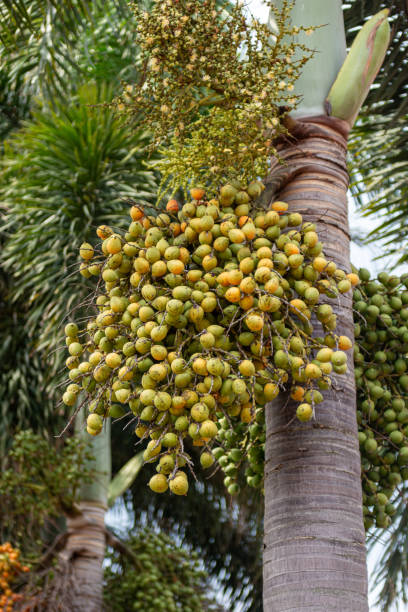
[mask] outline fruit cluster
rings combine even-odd
[[[134,556],[134,561],[114,551],[110,555],[110,564],[105,568],[104,595],[107,604],[112,612],[127,610],[138,610],[144,612],[152,608],[160,612],[176,612],[181,609],[185,612],[194,612],[198,610],[219,610],[218,606],[209,601],[207,597],[208,592],[207,577],[199,568],[201,564],[196,553],[179,548],[172,539],[162,533],[157,533],[145,528],[125,543]]]
[[[362,462],[363,510],[366,529],[373,525],[384,528],[389,525],[396,510],[391,501],[394,493],[402,482],[408,480],[408,314],[408,277],[389,276],[386,272],[379,273],[377,280],[370,280],[369,271],[362,269],[359,273],[362,284],[354,291],[355,327],[356,344],[354,350],[355,372],[357,391],[357,418],[359,426],[359,438]]]
[[[149,9],[135,2],[132,7],[136,17],[142,68],[138,82],[126,84],[122,95],[111,104],[117,111],[144,125],[152,135],[152,149],[167,144],[164,159],[155,163],[163,178],[162,189],[174,192],[188,181],[192,184],[204,181],[209,189],[226,179],[238,178],[250,180],[267,172],[270,156],[277,153],[271,141],[286,130],[282,121],[287,110],[296,106],[299,97],[294,93],[294,84],[312,53],[299,39],[300,31],[310,34],[314,28],[293,26],[291,20],[292,3],[285,0],[278,9],[272,0],[264,0],[274,18],[277,36],[271,36],[270,26],[249,15],[243,3],[226,3],[215,0],[165,0],[149,4]]]
[[[19,559],[20,555],[20,551],[12,546],[9,542],[0,545],[0,609],[5,612],[11,612],[15,609],[14,604],[22,600],[22,595],[14,592],[11,587],[11,584],[17,576],[30,570],[28,566],[22,565]]]
[[[148,218],[137,205],[130,210],[132,221],[124,237],[105,226],[98,227],[97,234],[102,240],[101,255],[97,254],[91,244],[83,244],[80,250],[82,275],[99,277],[98,294],[95,299],[96,315],[89,320],[83,338],[74,322],[65,327],[69,356],[67,363],[71,382],[63,395],[63,403],[73,407],[82,388],[87,392],[90,414],[87,420],[88,433],[95,435],[102,430],[104,417],[122,415],[127,404],[137,419],[136,434],[143,439],[150,437],[144,456],[146,462],[158,461],[157,473],[149,482],[155,492],[171,491],[180,495],[187,494],[188,482],[184,466],[192,467],[191,457],[186,448],[186,442],[202,447],[201,464],[209,468],[214,460],[211,447],[221,428],[233,433],[235,421],[241,422],[245,432],[254,425],[258,410],[286,389],[298,403],[297,416],[302,422],[312,418],[315,404],[323,400],[320,390],[330,388],[332,371],[341,375],[347,371],[345,350],[353,346],[349,338],[335,335],[336,317],[328,300],[349,291],[358,278],[355,274],[347,274],[325,259],[314,224],[303,222],[300,213],[287,214],[287,203],[275,201],[269,211],[257,209],[255,202],[264,188],[260,182],[253,182],[245,189],[240,185],[227,184],[221,188],[217,199],[207,200],[203,188],[191,189],[192,200],[180,208],[174,199],[167,204],[167,211]],[[313,336],[312,315],[318,320],[323,336]]]
[[[362,268],[359,272],[360,283],[353,293],[356,342],[354,348],[355,376],[357,395],[357,416],[362,467],[363,502],[365,529],[375,526],[381,528],[389,526],[396,510],[392,502],[393,495],[400,484],[408,479],[408,305],[408,276],[400,278],[383,272],[379,274],[377,280],[370,280],[370,273]],[[264,468],[265,423],[263,410],[257,409],[255,419],[245,437],[242,424],[236,421],[233,430],[224,418],[220,420],[221,429],[217,437],[220,446],[214,449],[213,453],[225,474],[224,482],[231,493],[239,491],[238,481],[240,473],[244,472],[247,484],[254,487],[262,487]]]

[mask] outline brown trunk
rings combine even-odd
[[[363,527],[359,448],[357,434],[355,390],[352,355],[348,355],[349,374],[335,377],[333,390],[325,392],[325,401],[317,407],[315,420],[305,424],[293,418],[296,405],[292,402],[276,400],[266,408],[267,432],[266,443],[265,488],[264,612],[319,612],[364,612],[368,611],[365,536]],[[349,270],[349,240],[347,210],[347,196],[348,178],[346,166],[347,128],[343,122],[325,117],[315,117],[290,125],[293,138],[279,144],[279,152],[286,164],[273,163],[264,196],[268,203],[278,199],[288,202],[290,212],[300,212],[305,220],[315,222],[321,239],[325,246],[325,255],[343,269]],[[353,322],[351,294],[331,303],[338,317],[337,333],[353,337]]]
[[[103,578],[102,564],[104,559],[106,545],[104,520],[106,508],[96,502],[84,501],[79,504],[82,514],[77,517],[67,519],[68,540],[61,555],[62,559],[70,566],[70,571],[73,581],[73,588],[70,611],[75,612],[101,612],[103,608],[103,598],[102,594]]]

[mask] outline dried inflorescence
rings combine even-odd
[[[276,154],[271,137],[279,135],[284,129],[282,121],[286,109],[296,105],[297,99],[293,92],[294,84],[311,52],[295,39],[300,31],[312,32],[310,28],[293,27],[290,23],[291,2],[284,2],[279,11],[271,0],[265,1],[275,16],[277,34],[272,34],[268,26],[249,16],[241,3],[224,3],[213,0],[168,0],[155,2],[150,11],[143,11],[137,4],[132,5],[138,21],[138,34],[142,57],[142,67],[139,83],[125,84],[123,94],[113,103],[117,110],[145,125],[153,134],[153,148],[172,143],[170,153],[166,150],[167,159],[157,166],[163,175],[163,186],[173,191],[190,181],[205,183],[209,191],[222,181],[238,178],[247,182],[259,176],[264,176],[270,156]]]

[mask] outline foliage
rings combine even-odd
[[[83,87],[68,107],[63,101],[54,102],[55,110],[45,105],[9,142],[3,162],[2,187],[2,206],[6,221],[7,238],[2,255],[2,267],[13,276],[13,302],[24,299],[31,304],[25,323],[32,334],[36,332],[38,350],[57,336],[56,330],[66,310],[78,306],[84,296],[85,286],[71,283],[71,272],[75,263],[71,248],[89,237],[102,217],[121,227],[123,223],[124,198],[138,194],[141,204],[152,200],[155,184],[154,174],[144,168],[141,150],[148,140],[147,133],[138,131],[131,134],[108,110],[95,110],[89,106],[109,97],[109,89],[105,87]]]
[[[21,93],[30,98],[41,93],[42,97],[50,99],[72,91],[86,74],[84,63],[87,57],[87,67],[95,60],[99,61],[98,52],[103,52],[106,59],[116,64],[115,57],[119,64],[123,63],[120,56],[124,58],[134,51],[134,46],[130,44],[125,52],[119,53],[120,46],[116,43],[113,50],[109,44],[114,33],[120,31],[124,21],[132,22],[132,16],[125,0],[110,0],[106,3],[99,1],[89,3],[85,0],[70,0],[62,5],[51,0],[44,1],[40,0],[18,0],[18,2],[3,2],[0,6],[1,25],[0,30],[2,65],[4,70],[9,73],[13,81],[21,81]],[[104,21],[104,10],[107,18],[103,32],[99,28]],[[105,76],[106,80],[113,71],[109,71]]]
[[[0,434],[0,458],[3,458],[7,448],[11,443],[13,434],[19,429],[31,427],[44,435],[48,432],[57,433],[58,428],[62,429],[65,418],[65,411],[56,411],[50,395],[45,389],[47,382],[46,365],[44,361],[44,356],[37,352],[25,326],[25,318],[28,305],[23,299],[16,304],[11,304],[10,297],[12,278],[0,272],[0,380],[0,418],[2,426]]]
[[[127,550],[132,554],[124,555],[116,550],[111,550],[108,555],[108,563],[105,569],[104,598],[111,612],[124,612],[130,610],[144,611],[150,608],[165,612],[175,612],[181,609],[185,612],[194,612],[198,610],[221,611],[220,607],[210,600],[208,595],[211,591],[206,573],[200,569],[201,564],[196,553],[182,549],[169,537],[162,533],[156,533],[148,527],[133,534],[126,544]]]
[[[78,498],[79,488],[82,483],[90,481],[92,472],[85,466],[90,457],[86,444],[77,438],[67,439],[63,447],[58,449],[40,436],[27,429],[16,434],[10,450],[3,460],[3,469],[0,479],[0,494],[2,502],[0,509],[0,532],[2,541],[9,538],[24,551],[25,555],[35,555],[41,552],[42,545],[41,541],[48,522],[66,512],[72,512]]]
[[[407,171],[407,132],[405,128],[407,120],[407,105],[406,92],[408,81],[406,66],[406,50],[408,26],[408,14],[405,0],[395,0],[391,2],[384,0],[352,0],[345,5],[344,14],[348,44],[355,35],[355,32],[368,17],[384,8],[391,8],[392,40],[382,67],[351,134],[350,141],[350,167],[352,178],[352,192],[363,213],[377,222],[377,226],[367,237],[367,242],[382,242],[383,247],[380,257],[393,256],[393,260],[401,263],[406,261],[406,236],[404,230],[406,215],[406,183],[405,178]]]
[[[115,102],[116,109],[129,117],[146,123],[153,132],[152,148],[171,141],[174,150],[165,163],[158,166],[163,175],[163,185],[167,185],[173,192],[188,181],[200,179],[205,182],[209,190],[214,189],[222,180],[236,178],[249,182],[259,176],[259,171],[266,168],[270,154],[276,154],[270,136],[279,134],[284,129],[281,123],[282,107],[288,104],[293,107],[298,99],[292,92],[294,83],[310,53],[299,43],[288,42],[303,28],[291,28],[289,20],[291,5],[286,1],[279,12],[270,0],[266,3],[275,14],[279,35],[272,36],[268,26],[253,19],[249,23],[242,4],[237,3],[227,7],[212,0],[203,3],[197,0],[167,0],[163,12],[163,3],[155,2],[150,11],[144,11],[134,3],[141,53],[142,67],[138,83],[125,85],[124,93]],[[238,126],[240,137],[225,143],[225,133],[229,137]],[[303,50],[303,57],[298,60],[294,59],[295,48]],[[203,147],[202,133],[209,126]]]
[[[405,229],[407,188],[406,183],[407,163],[407,148],[405,128],[406,116],[386,121],[379,115],[372,115],[367,119],[363,117],[354,129],[350,143],[350,151],[354,167],[358,168],[358,173],[355,177],[355,182],[352,186],[352,193],[356,196],[365,217],[374,217],[377,222],[376,227],[366,236],[366,241],[371,242],[381,241],[381,258],[391,256],[397,265],[407,261],[407,241]]]

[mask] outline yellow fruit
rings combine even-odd
[[[322,257],[315,257],[313,261],[313,267],[316,271],[321,272],[327,267],[328,263],[326,259]]]
[[[278,213],[285,212],[288,210],[288,204],[284,202],[280,201],[276,201],[271,205],[272,210],[278,212]]]
[[[188,482],[187,477],[184,472],[178,471],[174,479],[170,479],[169,483],[169,487],[172,493],[179,495],[186,495],[188,491]]]
[[[259,315],[254,314],[250,314],[245,317],[245,321],[248,328],[252,331],[259,331],[263,328],[264,322],[263,318]]]
[[[107,240],[106,245],[106,249],[109,254],[115,254],[120,252],[122,247],[122,243],[120,237],[115,235],[113,235]]]
[[[81,244],[79,251],[80,255],[84,260],[91,260],[94,254],[94,250],[91,244],[85,242]]]
[[[307,422],[308,421],[312,418],[313,414],[313,410],[311,405],[307,403],[303,403],[298,406],[298,407],[296,411],[296,415],[299,420],[303,422]]]
[[[152,491],[156,492],[157,493],[161,493],[165,492],[168,488],[167,478],[166,478],[164,474],[155,474],[150,480],[148,484]]]
[[[109,368],[114,369],[120,366],[121,362],[121,358],[119,354],[117,353],[110,353],[106,355],[105,361]]]
[[[200,428],[199,432],[201,437],[204,438],[213,438],[218,434],[218,430],[217,426],[213,421],[209,420],[204,420],[201,425]]]

